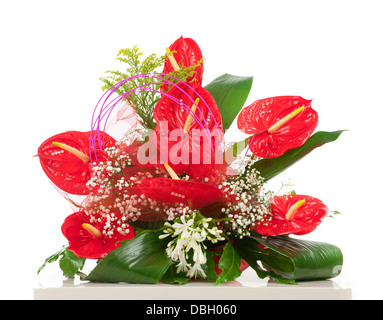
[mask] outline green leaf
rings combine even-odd
[[[228,74],[224,74],[211,82],[204,88],[210,92],[216,102],[220,110],[222,119],[223,127],[224,130],[228,129],[242,108],[245,102],[251,89],[253,77],[246,77],[236,76]]]
[[[342,213],[336,210],[330,210],[330,213],[326,215],[326,219],[327,217],[330,218],[335,218],[336,216],[341,214]]]
[[[172,284],[176,284],[180,285],[188,283],[190,280],[191,279],[186,277],[186,272],[181,272],[177,273],[177,268],[175,265],[171,265],[170,267],[163,276],[161,280],[163,283]]]
[[[242,259],[246,260],[249,264],[258,274],[262,278],[268,276],[281,283],[287,283],[296,281],[311,280],[319,280],[331,278],[337,276],[341,272],[343,261],[342,251],[337,247],[331,244],[320,242],[296,239],[285,236],[270,237],[265,239],[257,233],[253,232],[251,237],[246,237],[233,243],[235,247]],[[259,243],[266,247],[259,247]],[[258,264],[262,262],[262,267]]]
[[[252,137],[249,137],[241,141],[233,143],[228,149],[224,152],[223,157],[224,162],[230,165],[243,150],[245,150],[248,145],[251,138]],[[220,150],[217,150],[216,156],[220,156],[219,155]]]
[[[213,255],[217,255],[217,253],[215,252],[210,251],[206,251],[207,262],[201,266],[204,271],[206,275],[206,278],[199,277],[202,279],[211,282],[216,282],[217,278],[218,278],[217,274],[215,270],[215,262],[213,258]]]
[[[241,257],[243,259],[255,270],[259,278],[262,279],[269,277],[275,280],[279,283],[288,284],[286,283],[294,284],[296,283],[294,279],[285,278],[282,276],[277,274],[273,271],[269,270],[265,270],[259,263],[262,263],[272,265],[278,265],[279,270],[287,272],[291,270],[291,260],[282,255],[269,254],[268,250],[257,247],[260,243],[254,239],[247,237],[240,240],[236,240],[234,243],[234,246]]]
[[[233,156],[236,157],[244,151],[248,145],[250,140],[251,140],[251,137],[249,137],[239,142],[237,142],[233,144],[231,149],[232,149]]]
[[[39,274],[44,267],[49,263],[53,263],[59,259],[59,265],[62,271],[63,271],[63,275],[68,277],[73,278],[75,274],[79,272],[84,266],[86,259],[77,257],[72,251],[67,250],[68,246],[64,245],[59,251],[45,259],[43,265],[38,269],[37,274]]]
[[[37,272],[38,275],[43,269],[44,269],[47,264],[48,263],[52,263],[56,261],[63,253],[67,248],[68,247],[64,245],[60,250],[47,258],[45,260],[43,264],[43,265],[40,266]]]
[[[222,255],[219,261],[219,268],[223,271],[218,277],[215,284],[222,284],[234,280],[242,274],[241,270],[239,269],[240,265],[240,260],[241,260],[240,256],[236,251],[229,240],[224,247]]]
[[[62,256],[59,261],[59,264],[64,276],[66,276],[70,278],[73,278],[76,273],[83,269],[86,259],[82,258],[80,258],[73,253],[72,251],[66,250],[65,250],[62,255]]]
[[[100,262],[91,272],[85,280],[103,282],[120,282],[143,283],[158,283],[168,269],[174,262],[167,257],[165,250],[169,239],[161,239],[157,238],[163,233],[161,229],[156,231],[144,231],[134,238],[129,240],[123,241],[121,246],[111,252],[104,258]]]
[[[281,156],[276,158],[267,159],[263,159],[256,162],[250,169],[255,168],[265,180],[265,181],[269,180],[285,170],[289,167],[295,163],[300,160],[312,151],[317,148],[327,143],[335,141],[340,135],[344,130],[338,130],[340,131],[328,132],[320,131],[311,136],[306,142],[305,144],[300,147],[293,149],[289,150]]]

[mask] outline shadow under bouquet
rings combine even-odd
[[[269,277],[280,283],[333,278],[341,272],[343,260],[340,249],[328,243],[297,239],[289,235],[303,235],[313,231],[331,211],[322,201],[312,196],[297,194],[293,191],[278,195],[264,189],[264,184],[317,148],[338,138],[342,132],[314,132],[318,123],[318,114],[311,106],[311,101],[298,96],[279,96],[257,100],[244,108],[252,83],[252,77],[243,77],[224,74],[202,87],[204,60],[199,46],[193,39],[181,37],[168,47],[164,56],[151,55],[144,58],[137,47],[120,50],[116,58],[127,66],[125,71],[107,71],[102,80],[104,93],[93,111],[90,131],[69,131],[50,137],[39,146],[38,155],[43,170],[58,191],[70,202],[73,212],[63,222],[61,230],[68,242],[61,250],[46,259],[38,272],[48,263],[58,260],[65,276],[72,277],[79,273],[84,280],[103,282],[164,283],[184,284],[195,278],[222,284],[236,279],[248,267],[253,268],[260,278]],[[235,121],[239,130],[248,135],[247,139],[232,142],[226,131]],[[97,259],[98,263],[87,275],[81,272],[87,259]]]

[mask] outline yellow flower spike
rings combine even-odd
[[[268,129],[268,133],[271,134],[275,132],[281,127],[288,121],[290,120],[304,110],[304,106],[301,107],[296,109],[278,121],[274,124]]]
[[[97,238],[100,238],[102,234],[101,233],[98,229],[89,224],[85,223],[84,224],[83,222],[82,227],[86,230],[92,235]]]
[[[305,202],[304,198],[303,200],[298,201],[291,206],[286,215],[286,220],[292,220],[296,212]]]
[[[81,160],[85,162],[89,162],[90,160],[90,159],[87,155],[76,149],[63,143],[57,142],[52,142],[52,146],[53,145],[69,152],[81,159]]]
[[[192,113],[195,114],[197,106],[198,106],[200,100],[198,97],[193,104],[193,106],[191,108],[191,112],[189,112],[189,114],[185,122],[184,128],[183,130],[186,135],[189,132],[193,118]]]
[[[167,171],[171,177],[171,178],[176,180],[180,180],[180,179],[175,172],[168,164],[164,164],[164,166]]]
[[[169,60],[174,70],[174,71],[178,71],[180,68],[172,53],[171,52],[170,48],[167,47],[166,50],[168,57]]]

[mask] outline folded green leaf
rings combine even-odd
[[[251,237],[247,237],[234,243],[234,246],[242,259],[246,260],[249,264],[258,274],[261,279],[268,276],[281,283],[287,283],[296,281],[311,280],[318,280],[332,278],[336,276],[341,272],[343,261],[343,257],[341,251],[338,247],[327,243],[296,239],[284,236],[264,238],[254,232]]]
[[[222,255],[219,261],[219,267],[222,271],[216,280],[216,284],[221,284],[232,281],[241,275],[241,270],[239,269],[241,261],[240,255],[236,251],[229,240],[224,247]]]
[[[268,159],[263,159],[256,162],[250,169],[255,168],[265,180],[265,181],[269,180],[285,170],[289,167],[295,163],[300,160],[312,151],[317,148],[325,144],[336,140],[344,130],[338,130],[340,131],[328,132],[320,131],[311,136],[303,146],[288,151],[280,157]]]
[[[242,108],[247,98],[252,86],[253,77],[246,77],[236,76],[228,74],[224,74],[211,82],[205,87],[213,97],[219,108],[221,113],[223,128],[224,130],[228,129]]]
[[[91,272],[85,280],[103,282],[120,282],[143,283],[158,283],[169,268],[174,262],[167,257],[165,250],[169,239],[162,239],[157,238],[163,233],[161,229],[156,231],[145,231],[141,233],[134,238],[129,240],[123,241],[121,246],[111,252],[104,258],[100,262]]]

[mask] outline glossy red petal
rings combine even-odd
[[[168,121],[168,130],[183,129],[190,110],[197,98],[201,98],[198,105],[195,113],[201,125],[197,121],[193,119],[190,130],[196,129],[200,130],[207,129],[212,132],[214,129],[222,131],[222,124],[220,111],[214,99],[207,90],[195,83],[188,85],[184,83],[179,83],[168,92],[169,95],[182,102],[183,106],[173,100],[167,96],[163,96],[157,103],[154,110],[154,118],[158,124],[161,121]]]
[[[106,153],[102,150],[96,149],[89,150],[89,146],[90,132],[69,131],[52,136],[42,143],[38,149],[38,154],[42,168],[50,180],[59,188],[68,193],[80,195],[85,195],[90,192],[86,185],[92,174],[91,162],[85,162],[71,153],[53,145],[52,142],[58,142],[63,143],[76,149],[86,155],[95,160],[97,155],[98,161],[104,161],[108,158]],[[114,145],[115,140],[105,133],[105,147]],[[96,140],[96,148],[100,144]]]
[[[63,235],[68,239],[69,245],[69,250],[73,251],[77,256],[87,258],[96,258],[101,257],[103,252],[102,247],[102,243],[82,227],[82,223],[89,223],[89,217],[85,213],[80,211],[70,215],[66,218],[61,228]],[[92,224],[99,229],[102,227],[97,223]]]
[[[179,66],[189,67],[194,65],[203,58],[202,53],[197,43],[193,39],[189,38],[183,38],[182,36],[174,42],[169,48],[172,51],[177,51],[173,55]],[[197,84],[202,84],[203,71],[204,67],[202,61],[201,65],[196,68],[193,76],[188,79],[187,78],[187,82],[192,82],[190,81],[195,80]],[[168,74],[174,70],[168,58],[164,65],[163,73]]]
[[[98,136],[95,130],[92,134],[91,130],[86,132],[82,132],[82,139],[84,139],[84,142],[88,143],[88,154],[89,152],[89,142],[92,137],[93,142],[92,147],[92,153],[95,150],[103,149],[109,147],[115,146],[116,140],[105,132],[101,131],[99,131],[99,135]]]
[[[105,217],[101,217],[98,219],[91,219],[89,215],[82,211],[80,211],[68,216],[61,227],[63,235],[68,239],[69,245],[68,249],[74,252],[77,256],[82,258],[97,259],[102,258],[121,244],[118,241],[134,238],[134,233],[133,228],[130,226],[124,229],[127,233],[122,234],[117,229],[119,226],[118,221],[121,221],[122,216],[118,213],[112,213],[112,220]],[[103,234],[99,237],[96,237],[87,231],[83,226],[84,222],[90,224],[100,231],[103,231],[107,222],[108,224],[108,230],[112,230],[112,234]]]
[[[311,108],[310,101],[300,97],[290,96],[277,97],[258,100],[253,103],[242,110],[238,118],[238,128],[242,131],[248,134],[254,134],[250,141],[250,150],[257,156],[264,158],[270,158],[277,157],[283,154],[288,150],[299,147],[305,143],[314,131],[318,123],[318,115],[316,111]],[[293,111],[301,106],[305,106],[304,110],[297,115],[272,134],[268,133],[268,129],[274,124]]]
[[[154,119],[158,122],[155,130],[157,142],[156,145],[164,162],[170,164],[176,172],[186,169],[181,165],[188,165],[194,163],[210,163],[214,162],[214,152],[222,140],[223,136],[222,122],[219,109],[213,98],[207,90],[193,83],[191,88],[187,85],[182,83],[169,90],[168,94],[183,103],[181,104],[164,95],[156,105],[154,111]],[[188,117],[189,112],[197,98],[200,98],[195,114],[196,119],[193,118],[188,134],[184,133],[185,123]]]
[[[312,231],[321,223],[323,218],[328,214],[329,210],[325,204],[320,200],[311,196],[301,195],[290,195],[286,196],[277,196],[272,199],[273,203],[271,207],[272,213],[272,220],[266,224],[267,223],[259,223],[256,227],[256,231],[261,234],[270,236],[294,234],[299,235],[307,234]],[[296,212],[291,220],[286,220],[286,215],[291,206],[293,206],[298,200],[305,200],[305,202]]]
[[[192,164],[186,167],[185,173],[194,181],[205,183],[216,187],[227,179],[227,174],[228,166],[226,163],[222,164],[216,164]]]
[[[181,203],[188,206],[192,205],[192,209],[199,209],[211,204],[221,202],[225,202],[225,199],[219,188],[213,186],[201,183],[189,181],[164,178],[149,178],[141,181],[138,186],[139,188],[145,196],[154,200],[167,203]]]

